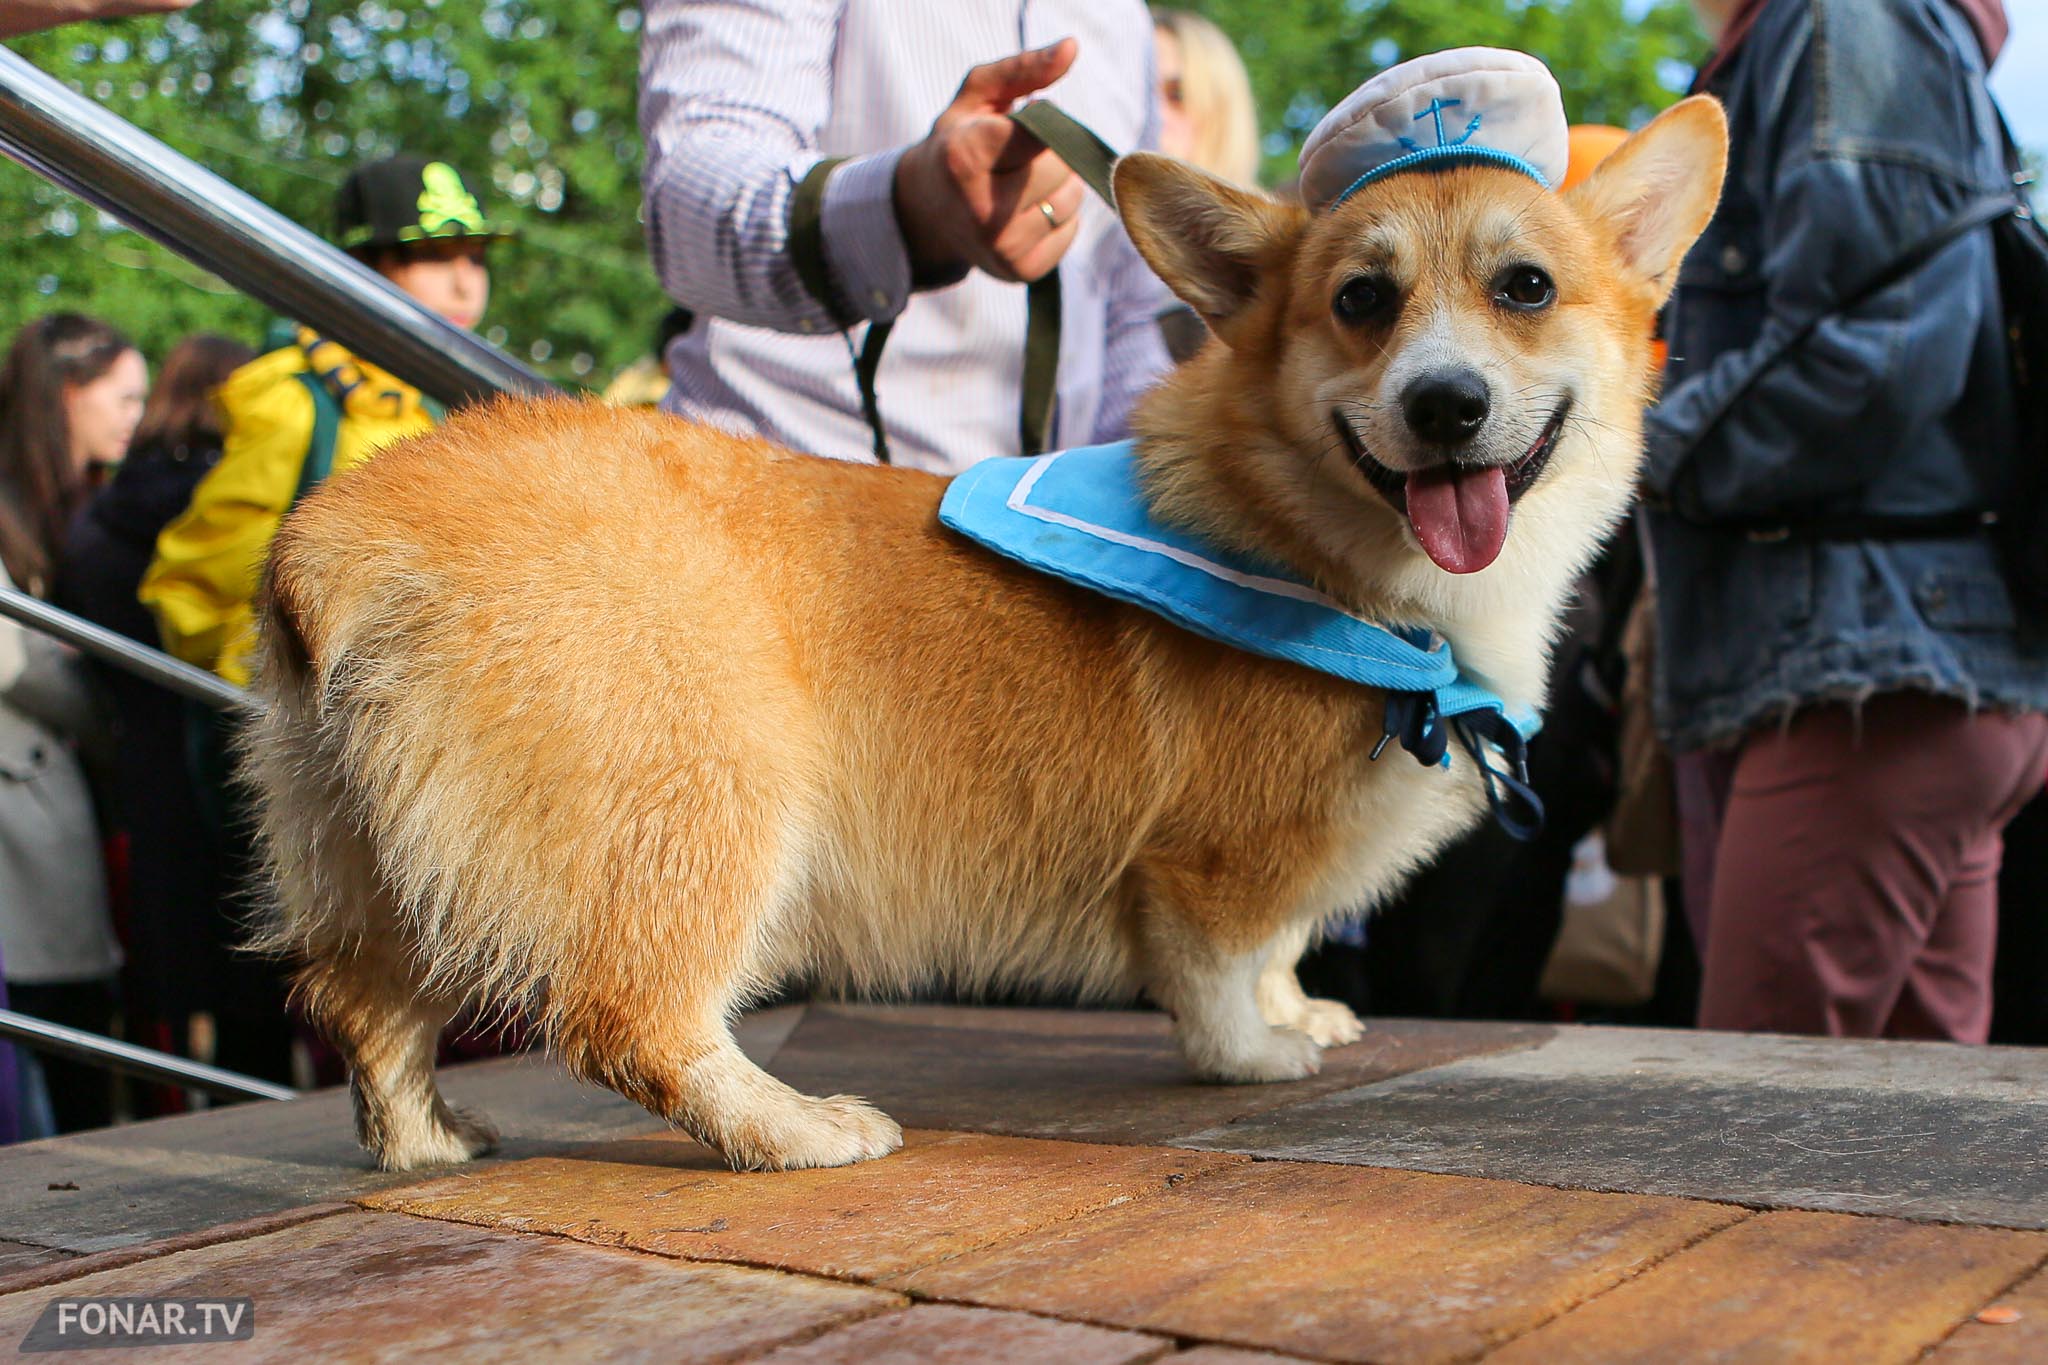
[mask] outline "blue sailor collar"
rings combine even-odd
[[[1304,666],[1388,693],[1385,727],[1373,759],[1394,739],[1424,764],[1449,767],[1452,731],[1479,766],[1494,815],[1508,833],[1528,839],[1541,827],[1542,805],[1527,783],[1526,741],[1540,726],[1535,714],[1511,711],[1499,696],[1459,670],[1449,642],[1425,630],[1385,627],[1353,614],[1340,603],[1283,570],[1234,554],[1153,519],[1138,484],[1133,442],[1128,441],[1027,457],[985,459],[959,475],[948,488],[939,511],[942,524],[1007,558],[1153,612],[1190,631],[1246,651]],[[1488,763],[1482,740],[1508,759],[1509,772]]]

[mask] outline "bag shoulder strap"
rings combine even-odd
[[[1951,217],[1863,282],[1842,301],[1803,324],[1798,335],[1802,340],[1829,317],[1850,311],[1914,273],[1939,253],[1977,229],[2009,215],[2020,212],[2024,207],[2014,194],[1998,194],[1981,197],[1966,204]]]
[[[1985,196],[1971,202],[1844,294],[1841,299],[1816,312],[1779,340],[1726,397],[1692,442],[1695,447],[1725,419],[1739,400],[1790,353],[1806,342],[1824,322],[1852,311],[1916,272],[1935,256],[1970,233],[1998,219],[2023,210],[2020,201],[2012,195]]]
[[[1850,290],[1840,300],[1818,311],[1778,343],[1718,409],[1695,444],[1723,420],[1736,402],[1767,372],[1829,319],[1849,312],[1911,275],[1951,245],[1974,231],[2009,215],[2031,216],[2024,188],[2027,179],[2019,150],[2001,110],[1993,107],[2011,186],[2004,192],[1976,197]]]
[[[314,423],[306,454],[292,499],[293,506],[315,486],[327,478],[332,470],[342,412],[338,400],[313,371],[301,371],[295,376],[308,390],[313,402]]]
[[[1755,385],[1831,318],[1846,314],[1917,271],[1942,251],[1970,233],[2006,216],[2026,213],[2025,203],[2014,193],[1976,198],[1847,292],[1839,300],[1817,311],[1780,339],[1716,407],[1681,454],[1673,479],[1674,485],[1697,447],[1712,434]],[[1791,531],[1775,522],[1767,526],[1745,522],[1734,527],[1768,539],[1784,539]],[[1686,517],[1673,498],[1671,509],[1684,519],[1699,524],[1696,518]]]

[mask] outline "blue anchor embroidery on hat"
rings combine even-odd
[[[1394,173],[1411,169],[1427,169],[1454,164],[1480,164],[1497,166],[1525,174],[1548,189],[1551,181],[1525,157],[1471,141],[1481,128],[1483,113],[1475,113],[1460,136],[1447,139],[1442,114],[1445,109],[1462,107],[1464,100],[1436,97],[1429,106],[1413,116],[1412,122],[1432,118],[1438,143],[1426,148],[1413,139],[1396,134],[1395,140],[1403,149],[1405,154],[1369,168],[1324,207],[1334,211],[1363,188]]]
[[[1436,146],[1440,148],[1460,146],[1468,142],[1480,128],[1483,114],[1474,114],[1463,134],[1455,139],[1446,141],[1442,115],[1442,110],[1462,106],[1462,99],[1446,100],[1439,97],[1434,99],[1429,107],[1416,114],[1413,121],[1420,121],[1425,118],[1433,118],[1436,137]],[[1418,142],[1406,137],[1397,137],[1397,141],[1408,151],[1413,152],[1424,150]]]

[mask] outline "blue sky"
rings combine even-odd
[[[2013,33],[1992,75],[1992,89],[2005,109],[2019,142],[2032,149],[2048,153],[2048,0],[2006,0]]]

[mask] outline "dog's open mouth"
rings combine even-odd
[[[1562,402],[1523,455],[1509,465],[1464,465],[1454,461],[1411,472],[1396,471],[1375,459],[1341,411],[1332,409],[1332,419],[1355,464],[1367,482],[1407,518],[1422,548],[1439,567],[1451,573],[1473,573],[1493,563],[1504,545],[1510,508],[1541,476],[1561,436],[1570,403]]]

